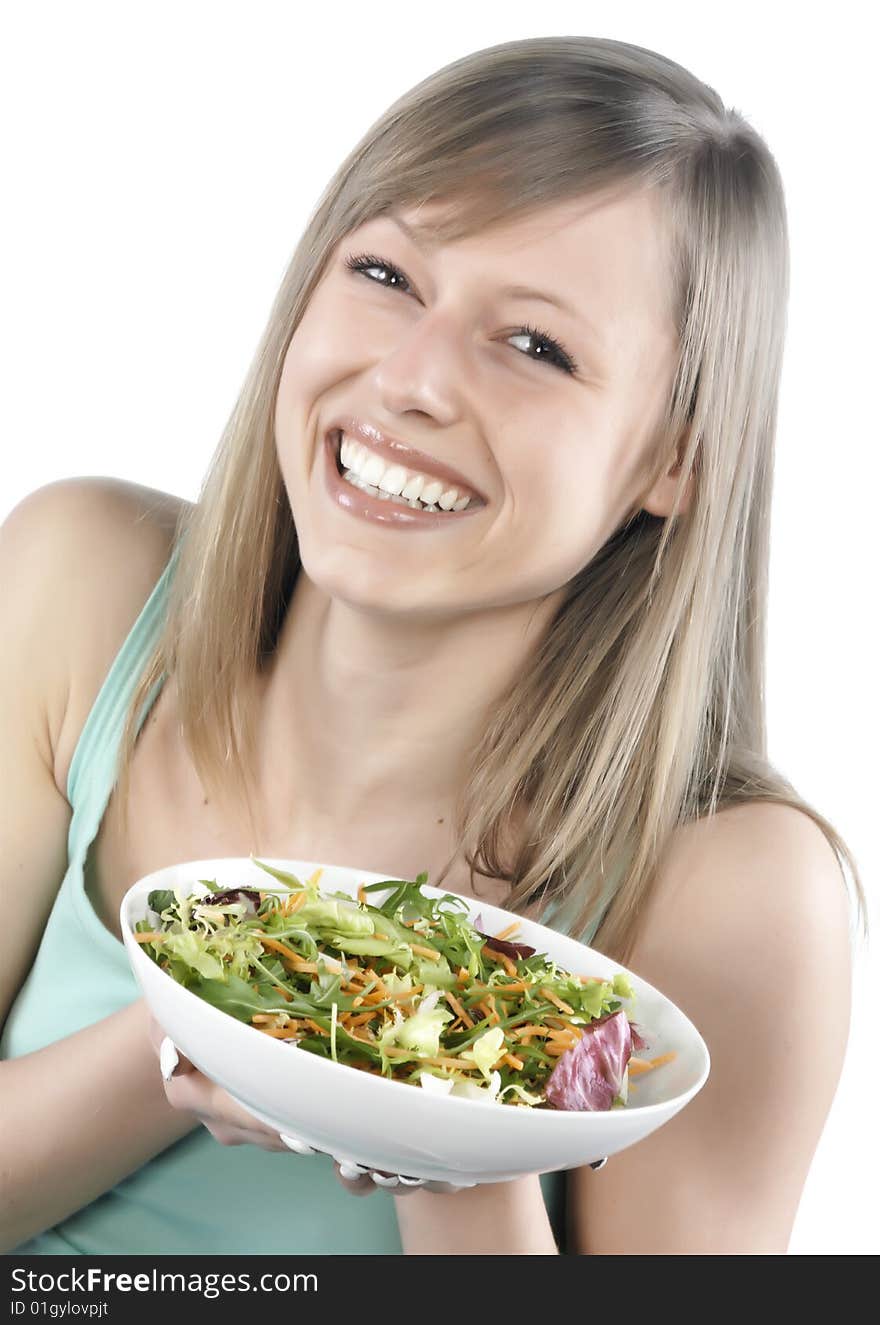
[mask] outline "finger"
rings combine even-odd
[[[370,1176],[374,1184],[382,1189],[396,1191],[400,1186],[400,1176],[397,1174],[374,1170],[370,1170]]]
[[[344,1162],[334,1161],[334,1171],[338,1180],[345,1189],[353,1195],[360,1196],[370,1195],[377,1190],[371,1179],[369,1170],[364,1169],[360,1166]]]
[[[257,1145],[262,1149],[288,1154],[289,1152],[276,1132],[267,1136],[263,1133],[247,1130],[209,1119],[200,1119],[203,1125],[219,1143],[225,1146]]]
[[[300,1138],[287,1134],[279,1134],[281,1140],[285,1147],[299,1155],[304,1156],[309,1156],[320,1153],[324,1153],[311,1146]]]
[[[195,1114],[204,1124],[215,1123],[248,1134],[253,1143],[260,1144],[271,1141],[271,1148],[286,1149],[277,1130],[264,1124],[235,1102],[227,1092],[192,1066],[191,1070],[182,1076],[176,1071],[171,1079],[165,1082],[165,1095],[172,1107]]]
[[[170,1037],[166,1036],[162,1028],[157,1025],[157,1036],[150,1035],[159,1058],[160,1070],[163,1078],[166,1082],[176,1075],[185,1075],[196,1070],[190,1060],[179,1050]]]

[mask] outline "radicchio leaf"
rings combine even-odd
[[[625,1070],[632,1052],[633,1040],[629,1020],[622,1009],[583,1034],[575,1045],[561,1056],[545,1087],[546,1100],[556,1109],[571,1111],[599,1111],[610,1110],[613,1100],[621,1091]]]
[[[202,905],[223,905],[244,902],[250,911],[252,906],[255,913],[259,908],[260,902],[260,893],[256,890],[244,889],[232,889],[207,896],[200,899]]]
[[[630,1023],[630,1028],[632,1036],[633,1051],[641,1051],[648,1048],[648,1044],[634,1023]]]
[[[477,933],[487,941],[486,946],[497,952],[502,953],[515,960],[519,958],[527,958],[535,953],[536,949],[527,945],[501,940],[477,930]]]

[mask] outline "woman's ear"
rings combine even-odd
[[[676,490],[680,481],[684,454],[687,449],[689,434],[684,434],[671,465],[663,471],[646,494],[641,499],[639,504],[641,508],[654,515],[666,517],[671,513]],[[689,508],[694,492],[694,475],[691,470],[686,482],[678,508],[678,514],[684,514]]]

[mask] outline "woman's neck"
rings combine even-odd
[[[258,727],[259,775],[262,792],[283,814],[285,800],[292,812],[363,825],[392,819],[397,812],[417,815],[426,822],[450,821],[470,756],[483,731],[492,706],[522,668],[558,605],[558,596],[458,618],[402,619],[369,613],[327,596],[302,571],[299,576],[271,664],[260,680]]]

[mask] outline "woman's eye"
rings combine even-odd
[[[577,364],[560,343],[538,328],[526,325],[510,335],[509,340],[530,340],[534,342],[534,355],[527,351],[519,351],[538,362],[546,362],[571,375],[577,372]],[[390,288],[411,290],[408,280],[401,270],[393,264],[373,254],[360,254],[347,257],[344,263],[348,269],[367,275],[368,279]],[[375,271],[387,273],[383,278],[368,274]]]
[[[535,349],[537,361],[544,361],[553,363],[567,373],[574,374],[577,369],[576,363],[560,344],[547,334],[534,327],[527,326],[514,333],[511,339],[517,338],[521,340],[528,339],[536,342]]]
[[[384,271],[390,274],[390,278],[384,279],[375,277],[371,275],[367,277],[376,283],[395,288],[402,286],[409,286],[407,279],[398,267],[372,254],[361,254],[347,257],[345,265],[351,270],[366,274],[372,271]]]

